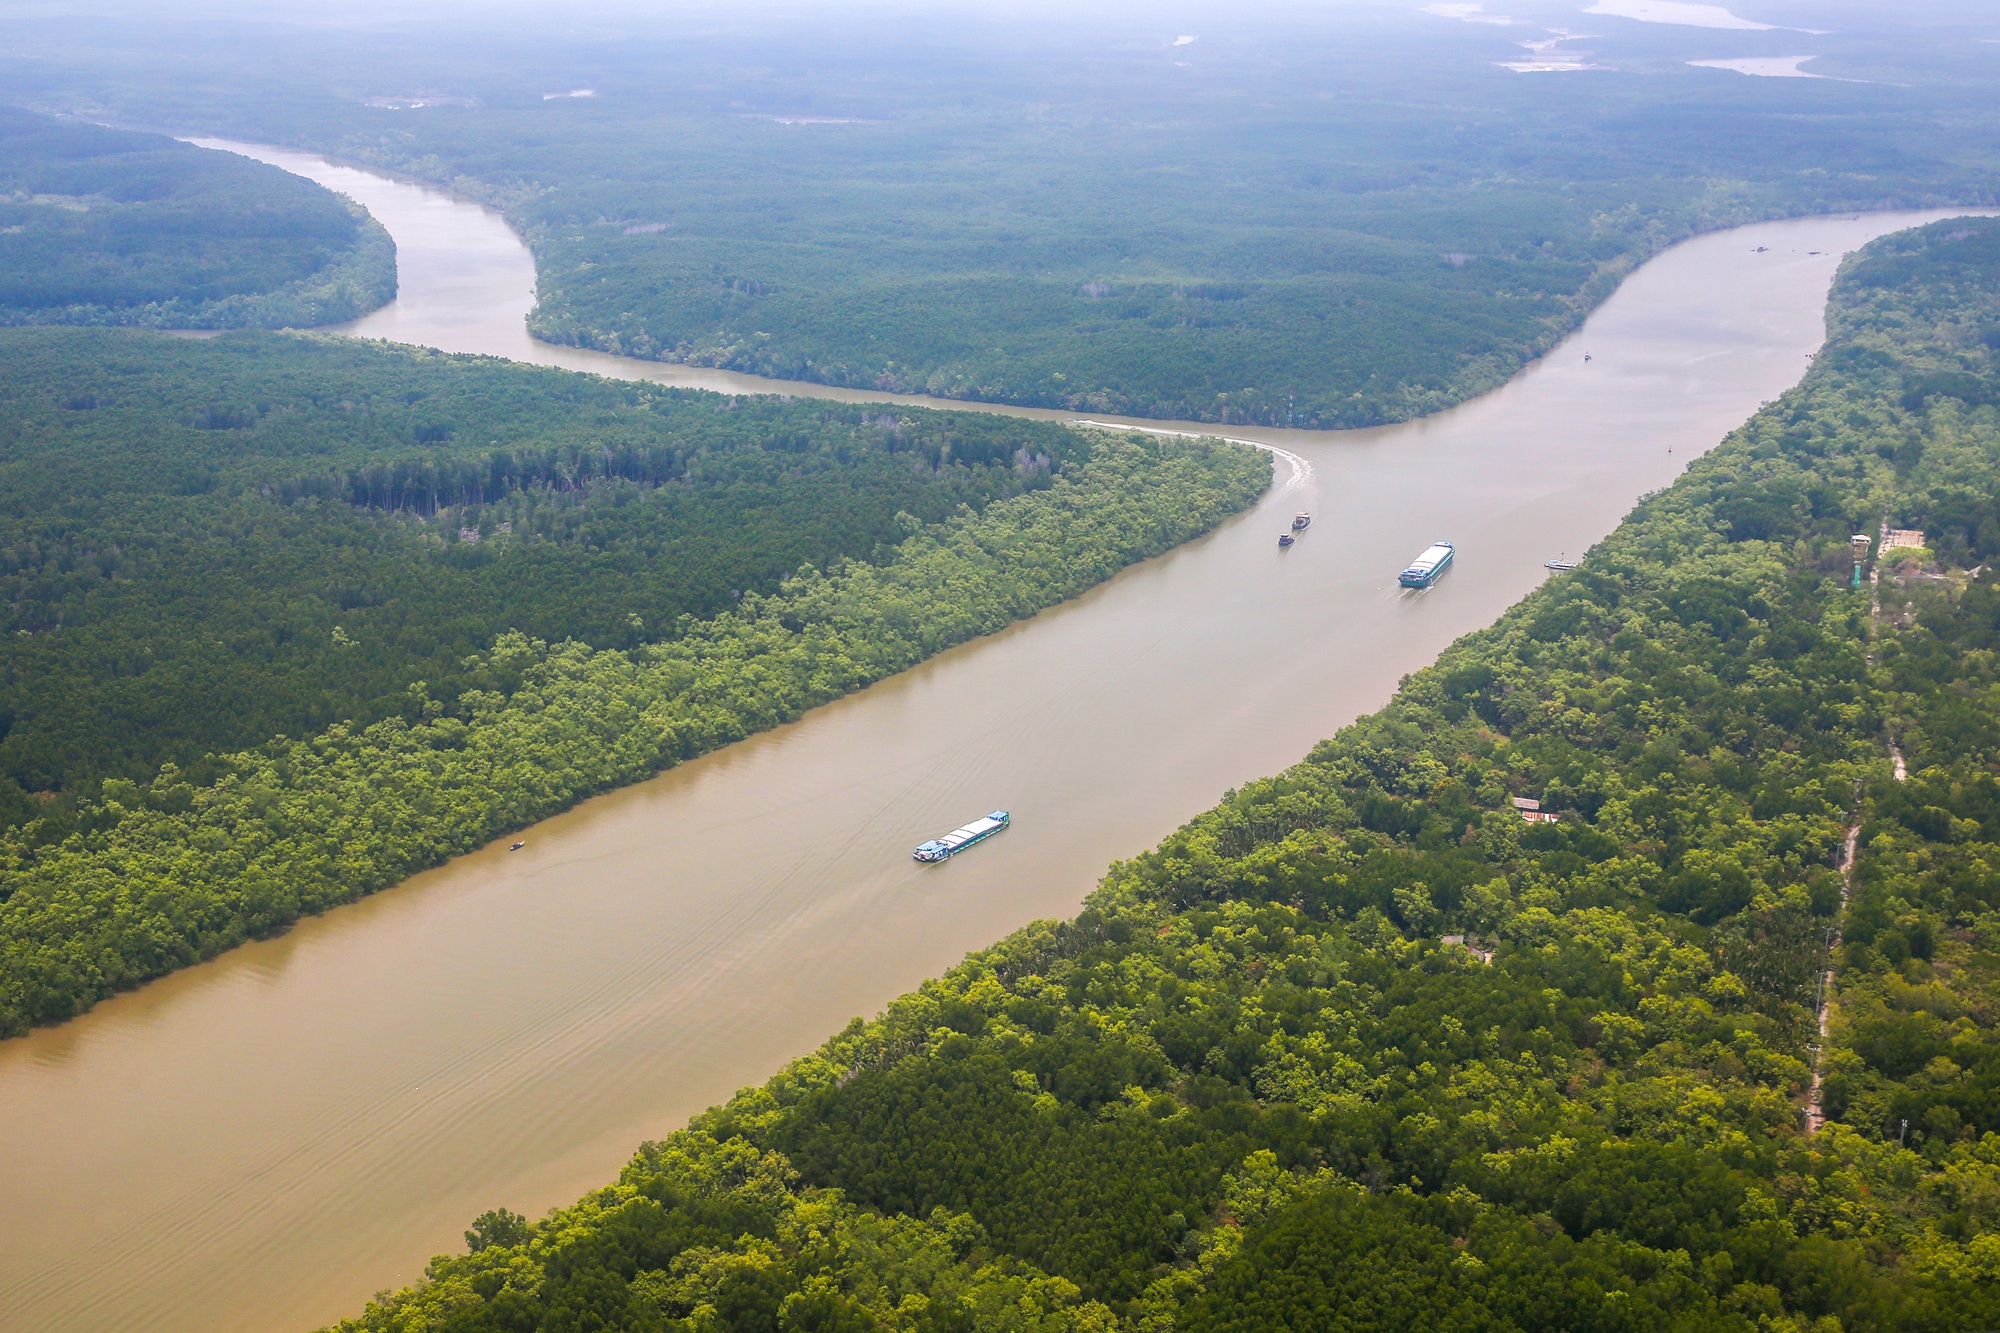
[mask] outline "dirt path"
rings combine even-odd
[[[1813,1066],[1804,1114],[1804,1127],[1808,1137],[1815,1134],[1824,1122],[1823,1097],[1824,1065],[1835,992],[1835,969],[1842,938],[1840,923],[1844,918],[1852,893],[1854,864],[1861,825],[1859,819],[1859,784],[1856,786],[1856,820],[1848,828],[1843,842],[1842,863],[1842,891],[1840,912],[1828,934],[1826,963],[1820,981],[1817,1004],[1817,1039],[1813,1051]]]
[[[1851,899],[1858,838],[1861,827],[1861,784],[1856,782],[1854,822],[1846,830],[1841,858],[1842,884],[1840,910],[1828,934],[1826,963],[1820,981],[1817,1003],[1817,1038],[1812,1050],[1812,1072],[1804,1112],[1804,1128],[1809,1138],[1824,1124],[1823,1093],[1825,1057],[1835,999],[1835,973],[1842,936],[1841,926]],[[1888,743],[1896,781],[1907,781],[1907,767],[1898,742],[1892,737]],[[1870,570],[1871,628],[1879,621],[1880,603],[1878,570]],[[1872,653],[1864,653],[1864,658],[1872,668]]]

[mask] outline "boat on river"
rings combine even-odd
[[[1301,511],[1294,516],[1291,522],[1292,531],[1300,531],[1308,527],[1311,521],[1311,515],[1305,511]]]
[[[1417,557],[1399,576],[1399,584],[1404,587],[1421,589],[1428,587],[1449,568],[1454,556],[1453,543],[1440,541],[1433,544]]]
[[[1294,532],[1287,530],[1281,533],[1277,543],[1281,547],[1288,547],[1294,544],[1296,538]]]
[[[921,862],[940,862],[946,860],[955,853],[986,839],[1010,826],[1010,814],[1006,811],[995,811],[934,840],[923,843],[915,849],[914,858]]]

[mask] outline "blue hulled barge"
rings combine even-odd
[[[1010,826],[1010,813],[1005,811],[995,811],[934,840],[923,843],[915,849],[914,858],[921,862],[939,862],[949,859],[953,854],[988,838]]]
[[[1402,587],[1420,589],[1430,587],[1451,565],[1454,554],[1454,545],[1449,542],[1435,542],[1420,555],[1399,575],[1399,582]]]

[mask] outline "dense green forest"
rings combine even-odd
[[[1383,5],[1014,13],[954,11],[948,23],[884,11],[609,15],[570,27],[475,17],[376,17],[347,26],[209,28],[73,17],[24,24],[13,57],[0,56],[0,89],[180,126],[317,148],[442,182],[501,207],[535,250],[541,278],[533,331],[552,341],[829,383],[1168,418],[1348,426],[1414,417],[1496,385],[1576,323],[1640,258],[1699,229],[1777,215],[1990,198],[1999,155],[1988,25],[1930,7],[1821,2],[1770,22],[1808,26],[1822,79],[1764,79],[1688,66],[1689,59],[1788,52],[1793,33],[1679,28],[1593,15],[1587,49],[1564,55],[1577,8],[1534,1],[1474,21]],[[1536,42],[1571,72],[1516,72]]]
[[[636,1156],[616,1183],[536,1222],[496,1208],[413,1289],[377,1300],[342,1332],[525,1330],[1526,1330],[1932,1331],[2000,1324],[2000,591],[2000,223],[1968,219],[1882,240],[1848,265],[1835,291],[1830,345],[1808,377],[1634,514],[1584,561],[1409,680],[1392,703],[1110,873],[1076,920],[1031,925]],[[1923,529],[1929,546],[1885,552],[1854,589],[1849,535],[1885,524]],[[1830,1047],[1816,1048],[1819,976],[1836,966]],[[1814,1063],[1826,1073],[1825,1126],[1804,1133]],[[1539,800],[1546,822],[1524,821],[1513,799]]]
[[[450,685],[402,674],[390,699],[296,739],[261,731],[256,747],[104,779],[97,793],[0,833],[0,1035],[67,1018],[102,997],[387,885],[591,795],[741,738],[1053,604],[1204,531],[1254,501],[1270,482],[1269,458],[1243,445],[1087,434],[1031,423],[942,413],[868,419],[860,410],[666,393],[572,375],[388,349],[247,335],[207,346],[208,367],[235,355],[269,396],[272,439],[232,460],[225,446],[190,464],[236,474],[195,492],[225,497],[212,508],[176,505],[184,458],[170,447],[131,472],[152,491],[108,498],[105,515],[157,514],[132,534],[131,599],[115,586],[125,530],[101,525],[63,572],[84,589],[70,605],[108,614],[96,647],[21,661],[15,686],[30,694],[60,671],[49,734],[78,709],[128,755],[149,744],[149,718],[92,703],[194,631],[218,634],[223,652],[177,652],[163,682],[128,697],[197,715],[215,733],[263,687],[302,718],[334,699],[366,698],[395,672],[442,658]],[[519,432],[401,472],[381,437],[407,439],[409,398],[453,413],[454,429]],[[824,495],[828,503],[806,546],[832,552],[712,615],[692,612],[732,580],[740,588]],[[424,384],[436,393],[389,395],[345,456],[305,404],[311,384],[349,395],[370,384],[383,391]],[[183,391],[189,364],[171,355],[121,391],[147,420],[164,416],[146,396]],[[500,483],[581,468],[586,458],[604,465],[611,480],[524,500]],[[573,628],[559,643],[511,628],[455,657],[491,624],[539,617]],[[427,506],[484,486],[485,509],[451,512],[444,541]],[[696,498],[654,505],[626,465]],[[400,475],[416,516],[382,511],[373,501]],[[464,535],[496,514],[516,516],[516,532],[474,543]],[[160,341],[134,339],[111,359],[143,368]],[[369,619],[347,589],[379,589],[384,616]],[[463,611],[434,626],[406,611],[445,608],[459,593]],[[602,612],[613,644],[596,647],[580,636]],[[508,411],[510,395],[543,406],[540,420]],[[306,549],[299,569],[278,580],[293,542]],[[372,405],[345,397],[323,405],[334,413]],[[943,508],[932,523],[896,505]],[[112,428],[129,463],[133,433]]]
[[[972,414],[912,412],[670,391],[502,362],[321,338],[241,333],[201,343],[112,331],[14,330],[0,336],[0,827],[43,815],[46,836],[60,836],[63,813],[107,776],[147,782],[164,762],[201,775],[205,755],[421,711],[411,681],[448,707],[484,679],[469,661],[510,629],[541,639],[627,649],[677,636],[682,617],[708,618],[799,570],[873,558],[928,524],[1042,486],[1091,455],[1089,436],[1055,426]]]
[[[139,325],[158,328],[306,327],[350,320],[391,300],[396,288],[394,245],[383,229],[350,201],[280,169],[158,135],[117,130],[0,106],[0,324]]]

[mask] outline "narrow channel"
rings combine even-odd
[[[1840,254],[1877,235],[1946,214],[1896,213],[1760,225],[1690,241],[1637,270],[1574,338],[1498,392],[1423,422],[1338,435],[1230,428],[1304,458],[1257,510],[1072,602],[760,736],[531,828],[515,855],[499,845],[101,1006],[71,1024],[0,1044],[0,1330],[286,1333],[354,1312],[373,1290],[410,1281],[486,1207],[537,1213],[610,1179],[631,1150],[1026,920],[1071,913],[1111,860],[1138,852],[1244,780],[1279,771],[1322,737],[1387,700],[1399,678],[1536,586],[1547,558],[1581,552],[1645,494],[1798,379],[1823,335],[1822,304]],[[528,252],[494,213],[435,191],[289,152],[243,149],[356,196],[400,244],[401,298],[344,331],[682,385],[889,400],[536,345],[521,328],[534,281]],[[913,864],[911,846],[995,807],[1013,811],[1012,829],[942,866]],[[1395,571],[1436,537],[1458,543],[1457,567],[1428,593],[1400,592]],[[1300,543],[1280,552],[1277,532],[1297,508],[1315,515]]]

